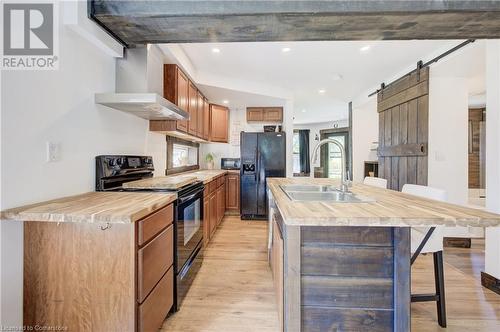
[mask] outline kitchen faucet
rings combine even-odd
[[[331,138],[327,138],[320,141],[315,147],[312,153],[311,164],[316,163],[319,148],[323,145],[329,143],[335,144],[339,148],[341,157],[341,184],[340,189],[342,193],[348,192],[348,184],[346,176],[346,158],[345,149],[343,145],[335,139]]]

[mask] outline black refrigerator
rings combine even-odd
[[[241,132],[240,149],[241,149],[240,188],[240,213],[242,219],[267,219],[268,211],[266,178],[273,177],[286,177],[286,144],[284,132]]]

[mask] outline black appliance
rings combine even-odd
[[[240,163],[240,158],[221,158],[221,169],[228,170],[239,170],[241,162]]]
[[[266,178],[271,177],[286,177],[286,144],[284,132],[277,133],[271,132],[241,132],[240,148],[241,152],[240,185],[240,213],[242,219],[266,219],[268,214],[267,199],[267,191]]]
[[[196,274],[201,267],[203,255],[202,245],[203,241],[203,193],[204,187],[203,182],[197,181],[175,190],[157,189],[144,189],[122,188],[123,183],[152,177],[154,169],[152,157],[144,156],[102,155],[96,157],[96,191],[116,191],[173,192],[177,193],[178,198],[175,203],[174,234],[174,268],[176,276],[174,287],[174,311],[178,310]]]

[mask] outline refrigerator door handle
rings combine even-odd
[[[257,150],[257,163],[255,173],[256,171],[257,180],[255,181],[260,182],[260,171],[261,167],[260,162],[261,161],[260,150]]]
[[[255,155],[254,153],[255,158],[254,161],[255,159],[254,170],[254,179],[256,183],[257,181],[257,177],[258,161],[259,153],[258,149],[255,149]]]

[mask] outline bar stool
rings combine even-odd
[[[435,285],[436,294],[411,294],[411,302],[417,302],[436,301],[437,305],[437,310],[438,322],[441,327],[446,327],[445,289],[444,282],[443,247],[443,231],[444,227],[441,226],[437,227],[411,227],[411,250],[412,254],[411,261],[412,265],[420,253],[433,253]],[[439,189],[421,185],[405,184],[402,189],[402,192],[425,198],[433,199],[439,201],[446,201],[447,197],[446,191]]]
[[[363,184],[381,188],[386,189],[387,189],[387,180],[382,178],[376,177],[372,177],[368,176],[364,178]]]

